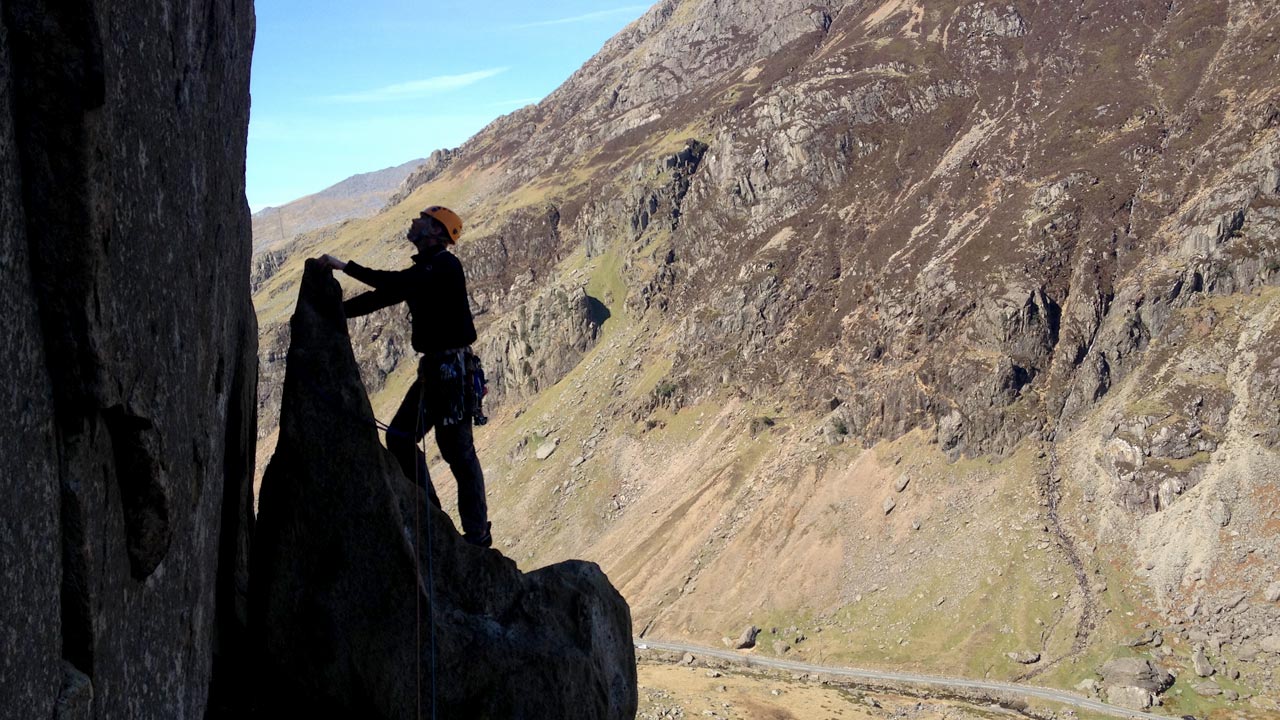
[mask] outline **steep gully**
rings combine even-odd
[[[1084,565],[1077,550],[1073,539],[1061,519],[1060,508],[1062,497],[1062,478],[1056,445],[1051,446],[1049,452],[1049,473],[1041,486],[1047,502],[1047,518],[1052,532],[1057,539],[1057,546],[1069,564],[1075,577],[1081,598],[1080,613],[1071,650],[1067,653],[1015,678],[1019,682],[1031,679],[1040,675],[1064,661],[1080,654],[1088,645],[1089,639],[1096,626],[1096,600],[1093,596]],[[1051,628],[1044,633],[1045,642],[1053,632]],[[1065,605],[1060,613],[1064,614],[1068,611]]]

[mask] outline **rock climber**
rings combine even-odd
[[[376,270],[326,254],[320,261],[373,288],[343,303],[347,318],[358,317],[403,302],[408,304],[412,326],[412,348],[421,354],[416,378],[389,425],[386,435],[387,446],[408,478],[420,478],[433,504],[441,506],[430,478],[424,456],[417,444],[433,426],[441,455],[450,466],[458,486],[458,506],[465,540],[485,548],[492,545],[491,525],[488,520],[483,473],[473,444],[470,376],[467,371],[472,343],[478,338],[468,300],[463,266],[447,247],[456,243],[464,228],[460,217],[446,207],[430,206],[412,221],[405,238],[417,248],[411,267],[396,271]]]

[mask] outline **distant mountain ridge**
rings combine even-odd
[[[267,207],[253,214],[253,243],[255,252],[287,241],[299,234],[305,233],[353,218],[370,216],[378,212],[410,175],[427,160],[420,158],[392,167],[355,175],[325,189],[278,207]]]

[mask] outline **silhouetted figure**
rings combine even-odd
[[[412,325],[412,347],[421,354],[416,378],[390,423],[386,436],[387,445],[407,477],[420,479],[434,504],[440,506],[424,457],[417,444],[433,426],[437,443],[458,484],[458,503],[465,540],[487,548],[493,542],[486,506],[483,473],[473,445],[472,418],[476,405],[470,346],[477,337],[467,295],[464,271],[458,258],[446,249],[461,237],[462,219],[446,207],[431,206],[412,222],[405,236],[418,250],[410,267],[397,271],[375,270],[325,254],[323,262],[374,288],[343,303],[348,318],[361,316],[401,302],[408,303]]]

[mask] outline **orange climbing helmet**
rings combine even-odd
[[[444,227],[449,237],[449,243],[452,244],[456,243],[462,234],[463,226],[462,219],[455,213],[451,210],[442,206],[431,206],[420,212],[420,217],[430,217],[441,223]]]

